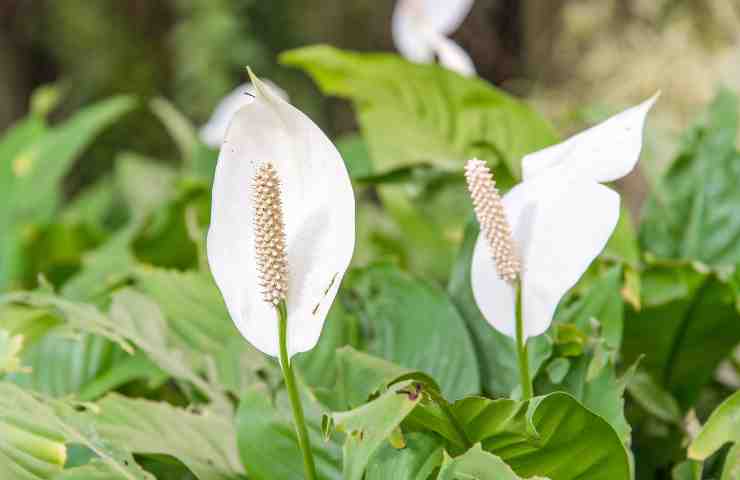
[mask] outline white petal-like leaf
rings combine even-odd
[[[255,87],[250,83],[244,83],[231,92],[221,100],[214,110],[210,119],[200,130],[200,138],[205,144],[215,148],[219,148],[224,140],[228,126],[232,118],[242,107],[251,103],[255,94]],[[268,83],[275,93],[287,101],[288,97],[287,93],[269,81],[263,80]]]
[[[437,33],[430,42],[436,54],[440,64],[446,68],[466,76],[473,76],[477,73],[472,59],[463,48],[453,41]]]
[[[523,177],[525,181],[532,179],[544,173],[559,173],[577,176],[599,182],[610,182],[627,175],[636,165],[641,151],[643,130],[647,114],[657,99],[659,93],[644,102],[613,116],[599,124],[573,136],[564,142],[525,156],[522,161]]]
[[[236,113],[229,127],[219,157],[214,180],[211,222],[208,235],[208,255],[210,267],[232,318],[244,337],[265,354],[278,356],[278,322],[275,308],[262,298],[255,258],[254,206],[252,195],[253,179],[258,168],[267,161],[272,163],[280,180],[289,274],[287,299],[288,319],[288,355],[311,349],[318,341],[324,321],[352,255],[355,235],[354,196],[347,171],[340,155],[329,139],[307,116],[283,100],[269,87],[253,76],[252,81],[256,88],[256,99]]]
[[[525,338],[542,334],[550,325],[556,308],[563,295],[573,286],[605,246],[618,221],[620,200],[616,192],[595,182],[563,179],[563,183],[551,182],[549,178],[545,177],[515,186],[503,199],[513,238],[522,259],[523,271],[521,276],[523,328]],[[482,314],[492,326],[508,336],[515,337],[515,290],[510,284],[498,278],[494,262],[484,237],[479,236],[474,253],[471,278],[474,295]]]
[[[408,59],[415,62],[426,63],[431,62],[436,54],[443,66],[465,75],[470,75],[475,73],[472,61],[466,53],[457,44],[444,38],[457,30],[472,8],[473,0],[399,0],[396,5],[393,16],[392,23],[393,38],[397,48]]]

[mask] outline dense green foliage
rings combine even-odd
[[[393,55],[350,53],[319,45],[285,53],[281,60],[308,72],[325,93],[349,99],[356,110],[361,132],[337,140],[353,179],[358,201],[358,243],[353,267],[345,279],[316,349],[296,357],[295,363],[320,479],[615,479],[712,478],[736,478],[740,454],[738,431],[738,395],[714,374],[722,361],[731,369],[733,350],[740,342],[740,292],[737,185],[740,180],[740,155],[735,148],[738,98],[723,90],[699,123],[687,133],[680,153],[653,192],[637,228],[626,213],[605,251],[560,306],[550,331],[531,342],[529,352],[536,397],[522,402],[513,341],[492,329],[477,310],[470,287],[470,260],[478,228],[464,190],[462,165],[472,155],[487,161],[507,188],[519,178],[521,157],[558,139],[549,123],[523,103],[478,79],[464,78],[433,65],[412,65]],[[187,117],[162,98],[148,104],[120,96],[93,105],[52,126],[45,117],[52,105],[36,108],[0,138],[0,184],[4,196],[0,211],[0,448],[0,470],[20,480],[73,479],[302,479],[301,459],[278,364],[247,345],[232,323],[204,259],[204,234],[208,224],[211,178],[218,153],[201,144]],[[72,164],[101,131],[133,110],[161,122],[181,151],[176,165],[128,151],[116,153],[113,172],[66,199],[59,185]],[[697,433],[696,418],[709,421]]]

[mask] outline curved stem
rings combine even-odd
[[[296,385],[295,377],[290,362],[287,349],[287,309],[284,301],[281,301],[277,308],[279,316],[279,351],[281,367],[293,414],[295,427],[299,444],[303,457],[305,476],[307,480],[316,480],[317,478],[315,466],[302,406]]]
[[[524,339],[523,328],[521,284],[516,286],[516,339],[520,378],[522,389],[522,396],[525,401],[531,399],[533,395],[533,390],[529,372],[528,354],[526,340]]]

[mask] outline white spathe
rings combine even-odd
[[[657,94],[652,98],[558,144],[523,157],[523,181],[510,190],[502,199],[515,244],[522,261],[521,277],[523,333],[526,338],[544,333],[551,324],[556,307],[566,292],[574,285],[605,246],[618,221],[620,208],[619,194],[600,183],[616,180],[628,174],[637,163],[641,149],[644,124],[648,112],[657,99]],[[482,314],[491,325],[503,334],[516,338],[515,287],[498,277],[495,264],[484,236],[479,234],[475,247],[471,269],[471,280],[474,297]]]
[[[393,38],[397,48],[405,57],[412,61],[420,63],[429,63],[433,61],[436,55],[440,63],[447,68],[467,76],[475,75],[476,71],[472,59],[461,47],[447,37],[457,29],[471,10],[474,0],[399,0],[396,5],[393,16],[392,27]]]
[[[254,221],[253,180],[258,167],[265,162],[272,162],[280,179],[288,268],[288,289],[286,303],[288,315],[287,344],[289,356],[312,349],[318,341],[328,312],[352,257],[355,243],[355,200],[348,173],[337,149],[313,121],[250,73],[256,97],[233,116],[220,152],[213,185],[211,219],[207,240],[208,259],[212,274],[222,294],[231,317],[241,333],[251,344],[268,355],[278,356],[278,315],[275,307],[263,299],[256,266]]]
[[[247,82],[239,86],[223,98],[215,108],[209,120],[200,130],[199,134],[201,141],[205,144],[214,148],[220,148],[225,137],[228,126],[233,116],[244,106],[252,102],[255,94],[255,88],[251,83]],[[268,80],[262,80],[283,100],[288,101],[289,98],[286,92]]]

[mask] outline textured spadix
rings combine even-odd
[[[512,283],[521,271],[521,266],[501,198],[493,180],[493,176],[485,162],[477,159],[472,159],[465,165],[465,175],[476,216],[480,225],[481,234],[487,241],[490,252],[495,262],[499,278]]]
[[[550,325],[556,308],[564,294],[574,285],[607,243],[618,221],[620,200],[618,193],[599,183],[617,179],[630,172],[638,160],[642,143],[642,133],[647,113],[657,96],[559,144],[527,156],[523,160],[524,180],[502,198],[503,208],[521,264],[522,312],[524,337],[536,336],[546,331]],[[499,276],[485,233],[477,239],[471,267],[471,279],[474,296],[482,314],[493,327],[510,337],[515,338],[515,291],[513,285]]]
[[[258,349],[270,355],[278,356],[278,316],[273,300],[284,295],[288,313],[288,352],[290,356],[313,348],[318,340],[327,314],[352,256],[355,230],[354,198],[348,174],[341,157],[332,143],[311,120],[284,100],[256,77],[251,77],[255,88],[255,99],[234,114],[221,149],[214,178],[211,220],[207,242],[209,265],[231,316],[243,336]],[[280,201],[284,245],[279,249],[273,235],[281,229],[271,228],[268,220],[275,218],[274,204],[267,209],[264,199]],[[285,263],[265,264],[265,254],[283,249]],[[257,190],[265,186],[262,198]],[[282,271],[287,275],[283,282]]]
[[[458,45],[447,37],[459,27],[472,8],[473,0],[399,0],[396,4],[392,21],[393,38],[397,48],[405,57],[414,62],[426,63],[432,62],[436,56],[440,63],[447,68],[464,75],[475,75],[475,67],[469,55]]]

